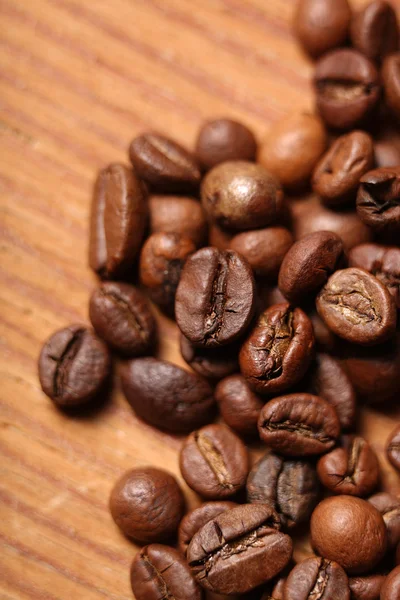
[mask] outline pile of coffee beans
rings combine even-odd
[[[182,478],[204,503],[186,514],[184,494],[174,476],[152,465],[127,471],[111,490],[110,509],[114,521],[126,536],[144,546],[135,557],[131,569],[131,585],[137,600],[200,600],[212,594],[255,600],[400,600],[400,531],[400,498],[380,491],[380,466],[373,448],[358,432],[360,403],[373,403],[379,410],[400,398],[400,131],[400,61],[398,20],[389,2],[375,0],[354,15],[347,0],[299,0],[295,18],[295,32],[303,48],[317,60],[313,82],[316,101],[316,114],[295,114],[272,126],[268,138],[260,145],[248,126],[228,118],[209,121],[200,129],[193,153],[160,133],[144,133],[133,140],[128,151],[131,165],[111,164],[97,176],[92,206],[89,263],[101,281],[89,300],[91,326],[73,324],[55,333],[44,345],[38,362],[42,390],[63,410],[99,401],[109,382],[113,352],[124,395],[139,419],[167,432],[183,435],[179,461]],[[180,332],[180,349],[188,370],[157,358],[157,322],[149,298],[166,316],[175,319]],[[292,563],[293,538],[308,531],[315,555],[297,564]],[[400,424],[395,424],[386,445],[387,460],[400,474]]]

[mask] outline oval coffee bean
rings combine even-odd
[[[212,389],[207,382],[196,375],[188,372],[171,363],[153,358],[141,358],[123,363],[120,374],[123,392],[137,415],[144,420],[154,426],[171,432],[182,433],[188,432],[212,420],[214,413],[215,406]]]
[[[221,415],[227,425],[237,433],[244,436],[254,436],[258,434],[257,424],[260,412],[265,402],[251,390],[243,376],[237,374],[226,378],[219,382],[215,390],[215,398],[218,404]]]
[[[136,554],[131,567],[131,584],[136,600],[159,600],[169,598],[179,600],[202,600],[203,596],[201,590],[195,581],[185,560],[180,553],[173,548],[157,544],[152,544],[143,548]]]
[[[136,258],[144,237],[148,214],[147,195],[145,187],[132,170],[120,164],[113,164],[99,172],[95,186],[91,212],[91,219],[89,253],[89,265],[101,278],[111,279],[121,277],[131,269]]]
[[[386,448],[386,454],[389,461],[400,473],[400,424],[392,431],[387,441]]]
[[[71,325],[54,333],[45,343],[41,351],[39,359],[39,378],[43,392],[58,405],[64,407],[78,406],[92,399],[101,391],[110,372],[111,366],[111,358],[106,344],[94,334],[92,330],[80,325]]]
[[[381,0],[376,0],[366,5],[364,8],[354,15],[351,22],[350,31],[352,45],[358,50],[372,60],[376,61],[380,61],[386,56],[394,52],[398,49],[399,37],[399,31],[395,9],[388,2]]]
[[[204,169],[208,170],[220,163],[233,160],[256,161],[257,143],[253,133],[250,129],[241,123],[230,119],[217,119],[206,122],[200,130],[196,144],[196,155],[199,162]]]
[[[214,593],[231,595],[236,593],[243,594],[268,581],[280,573],[288,563],[292,554],[292,542],[290,537],[277,530],[274,516],[270,505],[242,505],[225,512],[202,527],[194,536],[188,549],[187,560],[195,578],[203,588]]]
[[[208,522],[224,512],[237,506],[234,502],[226,501],[205,502],[199,507],[191,511],[184,516],[179,526],[178,535],[178,541],[179,549],[185,556],[189,545],[194,535]]]
[[[342,567],[336,562],[319,557],[311,557],[297,564],[289,574],[284,589],[284,600],[346,600],[350,600],[350,591],[348,579],[346,574]]]
[[[195,491],[202,496],[209,499],[219,499],[231,496],[244,487],[249,469],[249,461],[247,449],[239,438],[224,425],[207,425],[200,430],[192,432],[182,446],[180,454],[180,467],[182,475],[188,485]]]
[[[244,333],[249,324],[253,314],[255,299],[255,286],[253,274],[247,261],[234,251],[220,251],[212,247],[207,247],[198,251],[189,258],[183,270],[176,294],[175,312],[177,324],[184,336],[197,346],[213,347],[226,345],[232,342]]]
[[[356,268],[349,268],[338,271],[332,275],[318,296],[316,302],[318,313],[332,331],[340,337],[357,344],[372,345],[382,342],[395,334],[397,316],[395,303],[385,286],[372,275],[366,271]]]
[[[389,573],[384,582],[381,591],[380,600],[395,600],[400,597],[400,566],[398,566]]]
[[[258,424],[259,432],[262,441],[274,450],[286,456],[306,456],[322,454],[334,446],[340,432],[340,425],[335,411],[325,400],[310,394],[299,393],[278,397],[268,402],[261,411]]]
[[[400,308],[400,248],[393,246],[385,246],[378,244],[362,244],[353,248],[349,254],[349,266],[354,267],[363,268],[371,273],[386,286],[396,302],[397,308]]]
[[[180,340],[180,348],[182,357],[193,370],[201,376],[214,381],[218,381],[238,371],[239,370],[238,357],[238,352],[239,348],[236,344],[219,348],[204,349],[195,347],[188,339],[181,335]]]
[[[400,540],[400,500],[396,497],[387,493],[379,493],[370,497],[368,500],[380,513],[386,525],[388,537],[388,549],[395,549]]]
[[[400,232],[400,166],[390,168],[381,168],[370,171],[363,176],[360,181],[360,185],[357,196],[357,211],[359,216],[362,221],[373,229],[379,232],[392,233],[396,233]]]
[[[299,381],[305,373],[312,359],[314,343],[314,337],[311,322],[303,311],[298,308],[293,308],[287,303],[283,303],[271,307],[261,314],[255,327],[243,345],[240,352],[239,361],[241,372],[252,389],[261,394],[269,394],[279,392],[287,389]]]
[[[349,584],[353,600],[379,600],[382,586],[385,579],[385,575],[376,574],[374,575],[369,575],[349,578]]]
[[[207,238],[207,223],[204,211],[200,202],[194,198],[168,195],[168,196],[155,195],[149,198],[150,221],[150,233],[157,233],[161,232],[170,233],[176,233],[188,237],[195,243],[196,247],[202,246]]]
[[[390,108],[395,116],[400,120],[400,52],[398,52],[386,58],[383,65],[382,72],[382,77],[385,95],[385,99],[387,104]],[[397,164],[392,166],[399,166],[398,162]]]

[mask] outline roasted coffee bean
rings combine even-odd
[[[178,285],[183,267],[188,257],[196,251],[195,243],[189,238],[177,234],[160,232],[153,234],[148,238],[143,247],[140,256],[140,278],[141,282],[145,287],[151,299],[169,315],[173,315],[174,311],[176,289]]]
[[[262,596],[261,600],[284,600],[284,589],[287,577],[280,577],[277,581],[275,585],[273,587],[270,597],[266,596],[266,597]],[[288,568],[288,566],[285,570],[285,572]]]
[[[257,424],[261,409],[264,405],[265,401],[254,393],[250,388],[243,376],[237,374],[223,379],[217,386],[215,390],[215,398],[218,404],[221,415],[227,425],[237,433],[244,436],[254,436],[258,434]]]
[[[252,389],[261,394],[269,394],[284,391],[299,381],[305,373],[312,359],[314,342],[314,337],[311,322],[303,311],[298,308],[292,308],[289,303],[282,303],[271,307],[261,314],[255,327],[241,348],[239,358],[240,368],[242,373]]]
[[[42,348],[39,359],[39,378],[43,392],[57,404],[62,407],[70,407],[83,404],[93,399],[102,389],[110,373],[111,361],[109,351],[105,343],[95,335],[93,331],[82,325],[71,325],[55,332],[45,343]]]
[[[194,243],[199,248],[206,240],[207,236],[207,223],[203,207],[199,201],[193,198],[177,196],[162,196],[158,195],[149,197],[150,221],[150,233],[157,233],[161,232],[170,233],[176,233],[190,238]]]
[[[202,527],[194,536],[187,552],[187,558],[193,574],[203,588],[217,593],[230,595],[235,593],[242,594],[268,581],[280,573],[290,560],[292,552],[292,542],[290,537],[276,529],[276,516],[270,505],[241,505],[223,513]]]
[[[253,315],[255,299],[255,287],[253,273],[247,261],[234,251],[220,251],[212,247],[208,247],[200,250],[191,256],[184,267],[176,295],[175,311],[177,324],[184,335],[196,346],[213,347],[226,345],[234,341],[246,331]]]
[[[354,600],[379,600],[382,586],[385,579],[385,575],[376,574],[374,575],[369,575],[349,578],[349,584],[351,592],[351,598]]]
[[[255,161],[257,149],[257,143],[253,133],[250,129],[241,123],[230,119],[217,119],[206,122],[200,130],[196,144],[196,157],[201,165],[206,171],[223,162],[236,160]]]
[[[392,142],[388,140],[382,140],[380,141],[376,141],[374,145],[375,159],[376,166],[379,168],[382,167],[395,167],[400,165],[400,146],[398,143]]]
[[[372,60],[377,61],[381,61],[385,56],[394,52],[398,49],[399,33],[395,9],[388,2],[381,0],[375,0],[366,6],[352,17],[350,28],[351,42],[354,47]]]
[[[360,185],[357,196],[357,211],[359,216],[362,221],[373,229],[379,232],[390,233],[396,233],[400,232],[400,166],[397,167],[376,169],[365,174],[360,181]]]
[[[279,516],[283,527],[289,529],[306,522],[309,518],[318,501],[319,493],[319,485],[315,467],[309,462],[301,460],[286,459],[271,452],[267,452],[253,467],[250,472],[246,483],[247,498],[250,503],[272,504]]]
[[[380,598],[382,600],[397,600],[400,596],[400,566],[398,566],[389,573],[384,582],[382,586]]]
[[[324,352],[333,352],[336,346],[337,342],[337,338],[330,330],[319,316],[315,309],[312,309],[308,314],[313,326],[314,333],[316,346],[317,349]]]
[[[231,346],[226,346],[222,348],[215,348],[207,349],[195,347],[188,339],[181,335],[180,340],[180,348],[182,356],[187,363],[195,372],[204,377],[213,381],[218,381],[238,371],[239,370],[238,355],[239,347],[235,344]]]
[[[383,65],[382,72],[382,77],[385,95],[385,99],[387,104],[398,119],[400,119],[400,52],[398,52],[386,58]],[[399,166],[398,162],[395,166]]]
[[[319,478],[323,485],[335,494],[343,494],[363,497],[369,495],[377,485],[379,477],[379,467],[377,457],[374,451],[365,439],[357,436],[345,436],[342,441],[341,447],[336,448],[319,459],[317,470]]]
[[[284,589],[284,600],[350,600],[350,593],[349,582],[346,574],[342,567],[337,562],[319,557],[311,557],[297,564],[288,576]]]
[[[388,459],[393,466],[400,472],[400,424],[392,431],[387,441],[386,448],[386,454]]]
[[[140,543],[148,543],[164,541],[174,536],[184,512],[184,499],[183,494],[175,478],[165,471],[151,467],[133,469],[127,472],[117,481],[111,493],[109,506],[114,521],[125,535]]]
[[[313,512],[311,519],[311,541],[315,550],[327,559],[336,561],[345,569],[347,573],[356,575],[370,572],[379,562],[386,552],[387,536],[385,524],[381,515],[369,502],[353,496],[333,496],[322,501]]]
[[[397,316],[395,303],[386,286],[375,277],[366,271],[355,267],[337,271],[330,278],[316,299],[317,310],[328,326],[336,335],[353,343],[364,345],[372,345],[380,343],[394,335],[396,327]]]
[[[269,172],[276,176],[284,188],[293,191],[303,188],[307,184],[318,161],[326,149],[327,143],[327,135],[323,124],[320,118],[311,114],[303,113],[287,117],[272,125],[267,138],[259,153],[259,161]]]
[[[143,180],[150,184],[152,188],[160,191],[161,193],[196,189],[200,182],[201,174],[198,164],[193,155],[176,142],[166,137],[156,133],[146,133],[139,136],[132,141],[129,150],[130,159],[136,171]]]
[[[373,63],[366,57],[355,50],[346,48],[331,51],[322,57],[317,63],[315,72],[314,81],[317,97],[317,108],[322,118],[328,126],[339,129],[350,129],[362,123],[370,116],[380,97],[380,89],[379,74]]]
[[[388,549],[395,549],[400,540],[400,500],[394,496],[387,493],[378,493],[368,499],[369,502],[379,511],[383,518],[387,528],[388,540]]]
[[[234,502],[226,501],[216,501],[214,502],[208,502],[204,503],[199,507],[191,511],[184,516],[179,526],[178,537],[179,550],[186,556],[187,549],[194,535],[208,522],[224,512],[237,506]]]
[[[219,499],[231,496],[244,487],[249,469],[249,460],[247,450],[241,440],[224,425],[215,424],[206,426],[199,430],[192,432],[182,446],[180,454],[180,467],[182,475],[188,485],[201,496],[210,499]]]
[[[339,268],[343,267],[345,262],[343,243],[340,237],[334,233],[327,231],[322,231],[309,234],[298,241],[290,248],[283,260],[279,273],[278,284],[279,288],[289,302],[296,305],[301,303],[316,294],[327,281],[330,275]]]
[[[128,273],[136,258],[144,237],[148,216],[147,194],[145,187],[132,170],[123,165],[113,164],[99,172],[97,179],[92,202],[89,253],[89,265],[102,278],[109,279],[118,278]]]
[[[138,289],[128,284],[113,282],[103,282],[92,294],[89,305],[89,316],[96,333],[103,339],[115,350],[127,356],[137,356],[149,353],[154,346],[156,334],[156,322],[146,298]]]
[[[261,411],[258,424],[260,437],[270,448],[286,456],[305,456],[322,454],[334,446],[340,432],[340,424],[335,411],[328,402],[312,394],[298,393],[279,397],[268,402]]]
[[[164,598],[180,600],[202,600],[203,595],[198,585],[195,581],[185,560],[174,548],[157,544],[153,544],[143,548],[135,557],[131,567],[131,584],[136,600],[160,600]]]
[[[219,227],[215,224],[211,223],[209,227],[209,245],[217,248],[220,250],[225,250],[230,247],[230,243],[234,236],[234,232],[229,232]]]
[[[243,161],[229,161],[216,166],[203,179],[201,192],[203,205],[210,220],[214,222],[221,227],[233,230],[242,230],[253,229],[268,226],[275,223],[281,215],[284,197],[279,181],[261,165]]]
[[[182,433],[188,432],[212,420],[215,406],[211,387],[205,380],[168,362],[151,358],[142,358],[125,362],[121,369],[121,380],[123,392],[137,415],[144,420],[154,426],[171,432]]]
[[[361,131],[354,131],[338,138],[319,162],[313,174],[312,185],[314,192],[320,196],[326,204],[334,206],[347,203],[355,198],[359,183],[360,177],[374,167],[374,148],[371,136]]]

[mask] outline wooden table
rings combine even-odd
[[[156,129],[191,147],[201,122],[207,117],[228,115],[246,121],[262,140],[271,122],[292,111],[312,107],[309,79],[313,66],[300,52],[289,30],[295,0],[97,0],[0,0],[1,19],[0,60],[2,242],[1,247],[1,435],[0,522],[2,547],[0,563],[0,600],[131,599],[127,570],[137,548],[121,536],[114,525],[107,508],[109,492],[116,478],[130,466],[159,465],[178,475],[177,455],[181,441],[138,422],[117,387],[111,401],[96,412],[68,419],[40,391],[35,364],[42,342],[56,329],[76,321],[87,321],[87,300],[97,281],[87,266],[87,228],[92,184],[97,170],[111,161],[126,161],[128,143],[139,131]],[[381,453],[388,432],[393,425],[393,416],[364,410],[361,428],[380,456],[384,488],[400,493],[400,482]],[[172,323],[161,317],[161,356],[182,364],[177,348],[177,330]],[[183,483],[190,506],[198,501]],[[298,544],[298,557],[309,551],[308,545]],[[353,0],[355,6],[366,2]]]

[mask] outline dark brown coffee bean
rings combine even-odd
[[[170,233],[176,233],[189,238],[193,241],[196,247],[200,247],[206,241],[207,235],[207,224],[203,207],[199,201],[189,197],[173,196],[152,196],[149,198],[150,220],[150,233],[157,233],[161,232]]]
[[[386,58],[383,65],[382,72],[382,78],[384,89],[386,102],[395,116],[400,120],[400,52],[398,52]],[[395,166],[399,166],[398,162]]]
[[[131,567],[131,584],[136,600],[160,600],[164,599],[189,600],[202,600],[203,596],[201,590],[195,581],[185,560],[174,548],[157,544],[153,544],[143,548],[135,557]]]
[[[298,308],[292,308],[289,303],[285,303],[272,306],[262,313],[255,327],[241,348],[239,358],[240,368],[242,373],[249,384],[256,392],[263,394],[270,394],[286,390],[299,381],[305,373],[311,361],[313,354],[314,338],[311,322],[303,311]]]
[[[377,104],[380,94],[379,74],[374,65],[367,57],[353,49],[338,49],[330,52],[323,56],[317,63],[315,72],[314,81],[317,97],[317,107],[323,119],[328,126],[339,129],[350,129],[365,121]]]
[[[140,257],[140,278],[141,282],[145,287],[151,299],[169,315],[173,315],[174,310],[176,290],[178,285],[183,267],[188,257],[196,251],[195,243],[189,238],[173,233],[167,233],[159,232],[151,235],[147,240],[142,249]]]
[[[99,172],[95,185],[91,213],[91,220],[89,254],[89,265],[102,278],[111,279],[123,276],[131,269],[140,248],[144,236],[148,215],[147,193],[143,184],[131,169],[119,164],[113,164]]]
[[[337,342],[337,338],[329,329],[324,322],[319,316],[315,309],[312,309],[308,314],[313,326],[314,333],[316,346],[318,350],[325,352],[333,352],[336,346]]]
[[[184,267],[176,295],[175,311],[177,324],[184,335],[196,346],[213,347],[226,345],[234,341],[246,331],[253,314],[255,299],[255,288],[253,273],[247,261],[234,251],[220,251],[215,248],[208,247],[200,250],[191,256]]]
[[[386,448],[386,454],[388,459],[393,466],[400,472],[400,424],[392,431],[387,441]]]
[[[373,168],[374,160],[374,148],[371,136],[361,131],[354,131],[338,138],[319,162],[313,174],[312,183],[313,190],[329,205],[337,205],[344,204],[355,198],[359,183],[360,177]]]
[[[400,166],[397,167],[376,169],[367,173],[361,178],[359,190],[357,196],[357,211],[361,220],[373,229],[379,232],[397,233],[400,232]]]
[[[133,469],[127,472],[117,481],[111,493],[109,506],[112,516],[115,522],[124,534],[140,543],[162,542],[168,539],[175,534],[184,512],[184,499],[183,494],[175,478],[165,471],[151,467]]]
[[[137,356],[149,353],[154,345],[156,334],[156,322],[146,298],[138,289],[128,284],[113,282],[103,282],[92,294],[89,305],[89,316],[96,333],[103,339],[115,350],[127,356]]]
[[[332,275],[316,299],[316,304],[318,312],[330,329],[337,335],[353,343],[364,345],[372,345],[380,343],[393,336],[395,332],[397,319],[395,302],[386,287],[375,277],[363,269],[349,268],[338,271]]]
[[[272,449],[286,456],[306,456],[322,454],[334,446],[340,432],[340,424],[335,411],[328,402],[312,394],[298,393],[279,397],[268,402],[261,411],[258,426],[261,439]]]
[[[400,566],[398,566],[389,573],[384,582],[382,586],[381,591],[380,600],[397,600],[400,596]]]
[[[319,493],[319,485],[315,467],[311,463],[304,460],[298,460],[286,459],[272,452],[268,452],[252,467],[247,480],[247,498],[250,503],[272,504],[279,516],[283,527],[290,529],[308,520],[318,501]]]
[[[218,381],[238,371],[239,370],[238,355],[239,348],[237,344],[230,346],[226,346],[222,348],[196,348],[188,339],[181,335],[180,338],[180,348],[182,356],[187,363],[195,372],[204,377],[213,381]]]
[[[372,60],[377,61],[381,61],[385,56],[394,52],[398,49],[399,33],[395,9],[388,2],[381,0],[375,0],[366,6],[359,12],[355,13],[351,21],[350,29],[351,41],[353,46]]]
[[[378,244],[363,244],[353,248],[349,254],[349,266],[354,267],[363,268],[371,273],[386,286],[396,302],[397,308],[400,308],[400,248],[393,246],[385,246]]]
[[[224,425],[215,424],[207,426],[189,435],[182,447],[180,455],[180,467],[182,475],[188,485],[201,496],[210,499],[219,499],[231,496],[244,487],[249,469],[249,462],[247,450],[241,440]]]
[[[383,140],[379,141],[376,141],[374,145],[375,159],[376,166],[379,168],[384,167],[395,167],[400,165],[400,145],[394,142]]]
[[[214,413],[214,402],[212,390],[207,382],[196,375],[188,372],[168,362],[151,358],[141,358],[124,363],[121,369],[121,381],[124,394],[138,416],[152,425],[161,429],[178,433],[188,432],[212,420]]]
[[[344,250],[341,238],[334,233],[327,231],[321,231],[309,234],[294,244],[287,253],[282,263],[279,273],[278,284],[279,288],[286,298],[293,304],[299,304],[316,294],[327,281],[330,275],[338,268],[344,266]]]
[[[243,161],[229,161],[216,166],[204,178],[201,192],[203,205],[210,220],[215,222],[218,226],[233,230],[242,230],[253,229],[268,226],[275,223],[281,215],[284,197],[279,181],[261,165]]]
[[[264,405],[265,401],[258,396],[251,390],[243,376],[239,375],[233,375],[222,380],[217,386],[215,390],[215,398],[218,404],[221,415],[227,425],[237,433],[244,436],[254,436],[258,434],[257,424],[261,409]]]
[[[349,584],[351,592],[351,598],[354,600],[379,600],[381,588],[385,579],[385,575],[376,574],[374,575],[369,575],[349,578]]]
[[[290,560],[292,552],[292,539],[276,529],[275,517],[270,505],[242,505],[225,512],[202,527],[193,538],[187,553],[189,565],[196,579],[204,589],[223,594],[244,593],[268,581],[280,573]]]
[[[257,149],[257,143],[253,133],[250,129],[241,123],[230,119],[217,119],[206,122],[200,130],[196,144],[196,155],[199,162],[205,170],[209,170],[218,164],[223,162],[236,160],[255,161]]]
[[[196,189],[200,182],[201,176],[199,167],[193,155],[175,141],[156,133],[146,133],[139,136],[132,141],[129,150],[130,159],[136,171],[143,180],[150,184],[152,188],[158,190],[162,193]]]
[[[381,514],[386,525],[388,537],[388,549],[395,549],[400,540],[400,500],[394,496],[387,493],[378,493],[368,499],[368,500]]]
[[[348,579],[344,570],[337,562],[319,557],[311,557],[297,564],[290,573],[287,579],[284,590],[284,600],[350,600],[350,591]]]
[[[111,365],[111,358],[106,344],[95,335],[93,331],[82,325],[71,325],[55,332],[45,343],[42,348],[39,359],[39,378],[43,392],[58,405],[64,407],[69,407],[83,404],[94,398],[102,389],[110,373]]]
[[[191,511],[184,516],[179,526],[178,537],[179,550],[186,556],[187,549],[194,535],[208,522],[224,512],[237,506],[234,502],[226,501],[216,501],[214,502],[208,502],[204,503],[199,507]]]
[[[317,57],[326,52],[342,45],[346,42],[351,15],[351,11],[348,0],[300,0],[297,4],[297,8],[294,19],[294,30],[297,37],[304,49],[313,57]]]

